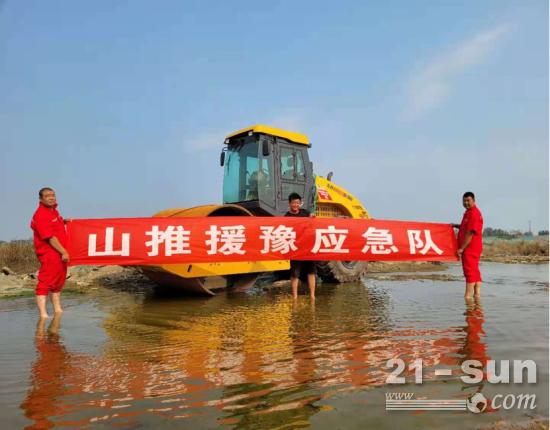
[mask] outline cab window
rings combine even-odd
[[[295,176],[294,159],[294,154],[292,149],[283,147],[281,150],[281,155],[280,159],[281,165],[281,175],[282,179],[293,180]]]
[[[296,169],[297,179],[300,181],[304,181],[306,180],[305,173],[305,169],[304,164],[303,157],[301,152],[296,152]]]

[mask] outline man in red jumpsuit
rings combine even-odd
[[[475,195],[471,192],[466,192],[463,196],[463,205],[466,210],[464,214],[460,225],[453,224],[454,227],[459,229],[458,236],[458,255],[462,260],[463,272],[466,279],[465,299],[470,299],[475,294],[476,299],[480,297],[480,290],[482,282],[481,274],[479,268],[479,264],[482,248],[483,217],[475,202]]]
[[[34,241],[35,251],[41,265],[38,275],[38,283],[36,287],[36,299],[40,318],[48,318],[46,307],[47,294],[51,294],[51,300],[55,314],[63,313],[60,300],[61,290],[66,280],[67,266],[69,255],[65,248],[67,239],[64,220],[57,210],[57,204],[55,192],[50,188],[42,188],[39,193],[39,206],[32,217],[31,227],[34,232]]]

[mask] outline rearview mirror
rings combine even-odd
[[[269,142],[266,140],[265,139],[262,143],[262,155],[265,157],[269,156],[270,154]]]
[[[220,166],[224,167],[225,155],[225,151],[222,151],[220,155]]]

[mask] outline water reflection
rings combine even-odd
[[[486,335],[483,326],[485,320],[480,298],[475,299],[465,299],[466,304],[465,317],[466,325],[464,329],[465,334],[463,346],[459,352],[462,357],[461,364],[468,360],[475,360],[479,362],[480,366],[469,366],[472,368],[477,368],[483,372],[483,380],[478,384],[465,384],[462,389],[468,392],[470,396],[478,392],[482,392],[487,378],[487,374],[484,370],[487,365],[487,361],[491,359],[487,354],[487,346],[484,340]]]
[[[169,419],[202,419],[243,428],[272,427],[283,421],[294,427],[307,426],[310,418],[320,410],[319,401],[341,392],[384,386],[388,372],[385,366],[388,359],[398,357],[408,361],[423,357],[426,366],[450,365],[457,366],[465,359],[486,357],[483,339],[483,314],[480,307],[466,311],[466,327],[441,327],[399,326],[392,320],[390,298],[385,290],[368,289],[358,284],[335,287],[326,286],[314,303],[306,299],[295,301],[286,295],[238,296],[221,296],[210,299],[169,299],[149,298],[115,308],[105,319],[104,328],[109,337],[99,357],[72,353],[66,349],[54,328],[44,335],[44,327],[38,327],[36,337],[37,359],[33,365],[31,388],[22,406],[27,417],[35,422],[34,428],[48,428],[54,425],[76,426],[105,421],[131,427],[146,414]]]
[[[65,381],[67,374],[71,372],[72,357],[61,341],[59,334],[61,315],[57,313],[46,329],[46,319],[40,319],[37,325],[35,335],[36,359],[32,366],[30,389],[25,400],[21,406],[27,418],[34,421],[34,425],[26,428],[35,428],[46,429],[55,426],[50,417],[63,414],[63,406],[58,399],[65,394]]]
[[[475,360],[479,361],[485,366],[490,357],[487,356],[487,346],[484,340],[486,335],[483,326],[484,322],[485,322],[483,310],[480,299],[466,299],[466,306],[465,316],[466,326],[464,327],[465,335],[465,340],[461,353],[464,357],[463,361],[470,360]]]

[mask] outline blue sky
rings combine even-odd
[[[0,239],[27,238],[31,233],[27,224],[37,203],[37,191],[42,185],[55,188],[65,218],[147,216],[161,209],[220,202],[222,171],[217,162],[226,133],[259,122],[308,134],[313,144],[311,155],[317,175],[334,171],[334,181],[359,197],[375,218],[459,222],[462,213],[461,194],[469,189],[475,192],[487,226],[526,229],[531,219],[534,230],[548,229],[548,6],[546,1],[348,1],[333,2],[313,1],[133,1],[53,2],[8,0],[0,4],[0,194],[3,206]]]

